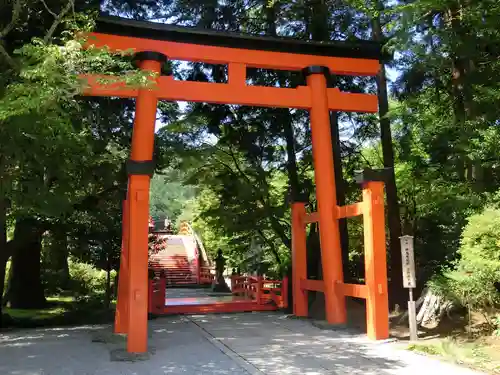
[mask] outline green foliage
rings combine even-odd
[[[129,61],[124,61],[110,54],[106,50],[93,48],[84,50],[80,40],[68,40],[64,45],[48,44],[35,39],[18,50],[19,73],[17,79],[6,87],[0,99],[0,137],[12,140],[0,147],[0,152],[8,163],[2,166],[8,172],[5,176],[4,189],[11,185],[11,190],[3,190],[12,200],[14,209],[22,213],[36,212],[55,217],[71,209],[71,204],[88,194],[88,175],[81,175],[81,164],[93,165],[97,158],[102,158],[94,147],[95,133],[82,121],[75,121],[85,109],[76,97],[85,87],[85,83],[80,80],[78,74],[107,71],[114,71],[125,74],[126,80],[133,84],[146,84],[147,78],[142,74],[135,74]],[[47,169],[51,178],[42,185],[40,180]],[[16,181],[20,183],[8,185],[7,181]],[[28,149],[32,152],[24,153],[20,149]],[[37,159],[33,158],[34,150],[37,154]],[[25,190],[31,190],[31,194],[27,195]]]
[[[5,311],[10,317],[16,320],[28,320],[32,321],[36,323],[40,321],[42,326],[45,321],[53,319],[58,316],[62,315],[69,310],[69,306],[74,300],[70,297],[48,297],[47,300],[49,307],[42,309],[29,310],[21,309],[15,309],[7,308]]]
[[[90,11],[73,14],[72,1],[54,2],[46,5],[43,1],[12,12],[12,19],[4,20],[4,16],[11,16],[11,11],[2,12],[0,19],[0,34],[2,38],[0,64],[4,69],[6,61],[9,66],[0,79],[0,138],[8,140],[0,145],[0,200],[9,199],[8,221],[12,223],[25,217],[33,217],[42,227],[58,230],[69,243],[65,247],[74,257],[101,269],[117,268],[121,233],[121,191],[126,183],[123,163],[129,152],[133,102],[106,98],[84,99],[80,97],[87,83],[80,78],[80,74],[106,74],[102,81],[122,81],[132,86],[150,86],[151,74],[137,71],[131,63],[131,51],[113,54],[106,50],[92,47],[84,49],[82,44],[93,40],[82,40],[79,32],[92,30],[94,14]],[[42,276],[47,292],[59,292],[62,286],[59,266],[45,262]],[[89,283],[95,275],[86,281],[81,280],[72,285],[81,296],[98,286]],[[55,254],[58,250],[45,246],[43,251]],[[35,25],[24,20],[28,16],[38,20]],[[23,2],[14,1],[14,8]],[[97,292],[104,290],[99,286]]]
[[[9,274],[11,265],[11,263],[9,260],[6,265],[5,275],[4,286],[4,291],[3,289],[1,296],[3,297],[7,289],[8,283]]]
[[[430,355],[438,355],[442,354],[442,350],[437,346],[435,345],[415,344],[409,344],[407,348],[408,350],[422,353]]]
[[[71,281],[71,291],[79,298],[81,298],[96,295],[103,295],[106,291],[106,271],[96,269],[95,267],[89,264],[70,260],[69,262],[69,266]],[[110,274],[113,281],[116,274],[114,271]]]
[[[64,291],[61,284],[62,277],[61,272],[50,269],[47,265],[42,263],[43,264],[41,274],[42,281],[44,288],[45,292],[49,295],[56,295]]]
[[[494,327],[493,335],[500,337],[500,314],[497,314],[492,320]]]
[[[463,231],[459,254],[460,258],[457,262],[454,269],[446,271],[443,276],[437,277],[430,283],[431,288],[473,310],[486,312],[500,303],[500,294],[496,289],[494,284],[500,280],[500,210],[492,208],[487,208],[481,213],[470,216],[468,224]]]
[[[434,356],[438,356],[445,360],[455,363],[468,366],[487,373],[495,373],[498,366],[497,356],[493,354],[495,349],[490,350],[491,346],[483,342],[469,342],[451,338],[429,340],[429,343],[416,343],[408,345],[407,349],[411,351]]]
[[[172,223],[176,223],[181,214],[185,211],[190,201],[194,196],[194,187],[184,184],[184,177],[182,171],[171,169],[167,169],[160,174],[156,174],[151,181],[150,200],[150,213],[154,220],[163,220],[167,217]]]
[[[474,215],[469,218],[469,222],[463,233],[460,252],[461,258],[460,263],[465,272],[474,272],[480,269],[487,269],[494,272],[500,272],[500,209],[486,208],[482,213]]]

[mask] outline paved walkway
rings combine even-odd
[[[355,336],[340,332],[321,330],[304,321],[289,319],[278,313],[246,313],[242,314],[225,314],[189,317],[165,317],[150,322],[150,341],[152,352],[150,360],[132,363],[111,361],[110,355],[115,349],[124,347],[123,339],[111,339],[110,326],[92,326],[68,328],[28,330],[0,335],[0,375],[159,375],[163,374],[188,375],[246,375],[250,374],[283,375],[363,374],[432,375],[436,374],[471,375],[478,373],[403,350],[395,343],[372,343],[363,336]],[[106,343],[92,342],[98,337],[109,337]]]
[[[230,293],[214,293],[208,288],[167,288],[165,306],[203,305],[220,303],[252,301],[250,300],[243,297],[234,296]]]

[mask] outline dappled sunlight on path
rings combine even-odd
[[[314,375],[333,374],[400,374],[411,375],[424,373],[428,375],[438,374],[471,375],[477,373],[399,349],[396,343],[376,343],[368,341],[364,335],[351,334],[345,331],[320,330],[306,321],[289,319],[278,313],[246,313],[242,314],[220,314],[185,317],[165,317],[150,322],[150,357],[147,361],[127,362],[114,362],[109,355],[116,349],[124,349],[125,342],[123,337],[111,335],[110,326],[86,326],[66,328],[54,328],[8,332],[0,335],[0,375],[68,375],[72,374],[101,375],[191,374],[195,375],[214,374],[224,375],[263,374],[275,375],[280,374]]]

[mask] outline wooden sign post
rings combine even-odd
[[[416,286],[415,264],[414,257],[414,247],[413,236],[406,235],[401,237],[400,236],[401,246],[403,271],[403,284],[405,288],[408,288],[409,292],[408,313],[409,317],[410,339],[412,341],[418,340],[415,302],[413,296],[413,290]]]

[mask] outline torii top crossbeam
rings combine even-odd
[[[96,32],[91,34],[88,43],[100,47],[107,46],[111,51],[126,50],[157,52],[169,59],[227,65],[229,70],[229,84],[178,81],[166,76],[158,79],[157,99],[279,107],[307,109],[311,107],[311,96],[306,86],[300,86],[296,88],[281,88],[246,85],[246,67],[282,70],[299,71],[309,66],[321,66],[327,68],[332,75],[374,76],[378,73],[382,56],[380,44],[366,41],[353,43],[339,42],[331,42],[325,43],[300,41],[289,38],[273,38],[212,31],[208,32],[202,30],[113,17],[104,17],[97,21]],[[373,95],[350,93],[341,93],[337,88],[332,88],[327,90],[330,110],[357,112],[377,112],[377,98]],[[103,86],[97,84],[96,77],[87,77],[92,89],[86,94],[96,96],[136,97],[138,90],[126,88],[119,84]]]

